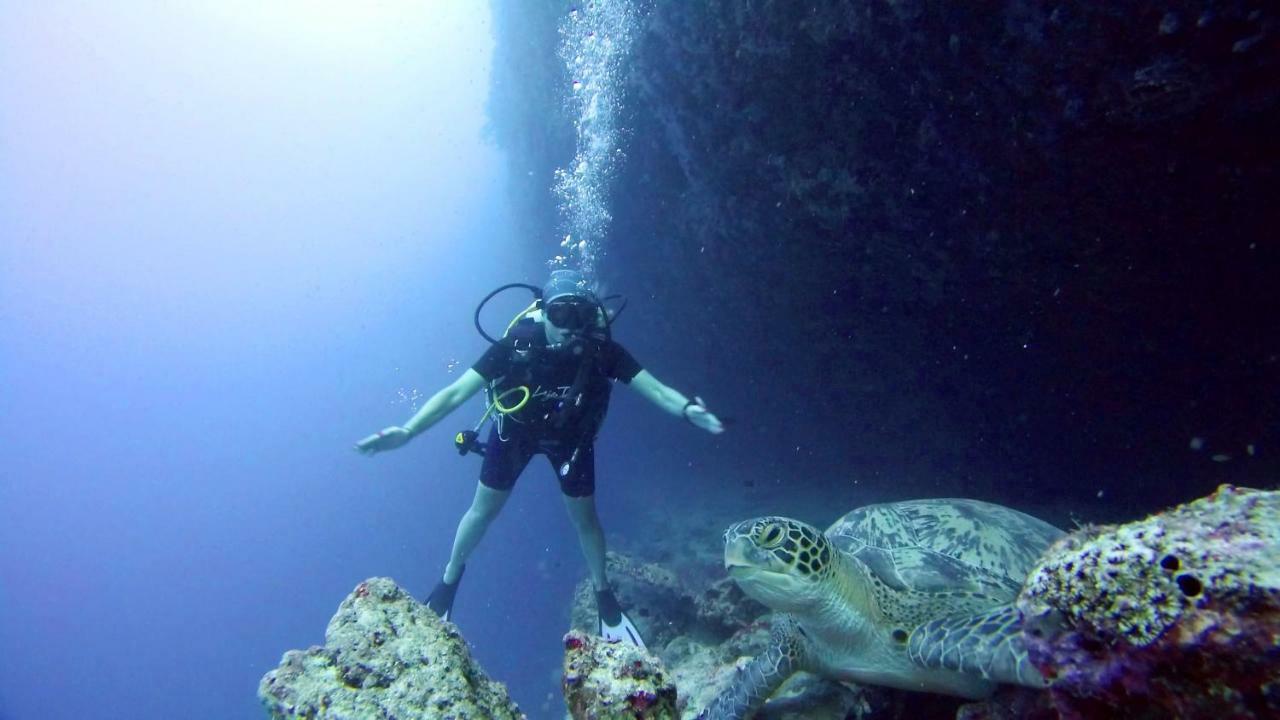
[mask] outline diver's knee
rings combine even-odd
[[[494,506],[480,505],[475,505],[468,509],[465,515],[465,521],[473,524],[478,523],[486,525],[490,524],[499,514],[501,509],[501,505]]]
[[[581,518],[576,516],[572,518],[572,522],[579,535],[595,534],[603,532],[602,527],[596,518]]]
[[[509,493],[491,490],[478,492],[467,512],[468,516],[477,521],[490,522],[498,516],[504,506]]]
[[[579,532],[593,532],[600,531],[601,527],[598,516],[593,506],[584,507],[571,505],[569,515],[572,523]]]

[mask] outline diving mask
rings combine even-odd
[[[577,299],[567,299],[550,302],[545,306],[544,311],[547,320],[556,327],[567,330],[581,330],[595,323],[598,316],[598,309],[595,304]]]

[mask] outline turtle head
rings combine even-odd
[[[764,517],[736,523],[725,531],[725,569],[745,593],[775,610],[788,611],[798,609],[821,596],[823,583],[833,572],[834,551],[828,539],[817,529],[805,523],[782,517]]]

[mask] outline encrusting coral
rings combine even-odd
[[[573,718],[597,720],[673,720],[678,718],[676,688],[658,659],[636,646],[624,643],[610,643],[598,637],[574,630],[565,636],[565,651],[562,685],[566,703]]]
[[[1280,493],[1224,485],[1211,495],[1134,523],[1081,529],[1053,545],[1029,577],[1018,604],[1027,621],[1026,639],[1032,661],[1052,680],[1053,705],[1062,718],[1157,712],[1176,717],[1274,717],[1280,714]]]
[[[324,646],[286,652],[278,668],[265,674],[259,686],[259,696],[272,719],[303,718],[470,718],[490,720],[514,720],[524,717],[501,683],[491,680],[471,657],[465,642],[452,624],[443,621],[388,578],[372,578],[359,584],[341,604],[326,629]]]

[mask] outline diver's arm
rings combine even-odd
[[[482,389],[486,383],[485,378],[473,369],[468,369],[461,377],[432,396],[404,426],[391,426],[363,439],[356,444],[356,449],[362,453],[369,454],[398,448],[414,437],[428,429]]]
[[[713,433],[723,432],[723,426],[720,420],[703,406],[700,400],[692,401],[680,392],[662,383],[646,370],[641,370],[630,382],[628,386],[669,414],[683,417],[696,426]]]
[[[414,437],[428,429],[482,389],[486,383],[485,378],[473,369],[468,369],[461,377],[431,397],[423,406],[403,427]]]

